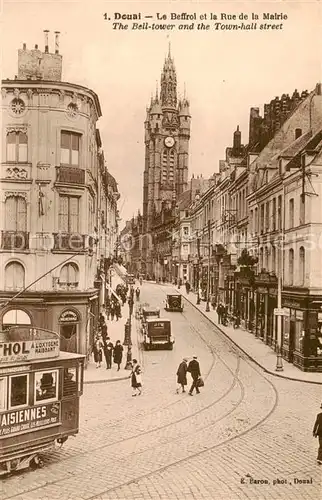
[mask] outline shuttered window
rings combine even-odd
[[[27,231],[27,209],[26,200],[21,196],[11,196],[5,199],[5,229],[8,231],[23,232]]]
[[[59,231],[67,233],[77,233],[79,230],[79,198],[71,196],[59,196]]]

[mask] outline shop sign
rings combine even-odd
[[[56,339],[49,339],[25,341],[13,342],[0,342],[0,363],[5,362],[9,363],[12,362],[25,361],[58,357],[60,349],[60,343],[58,338]]]
[[[263,287],[258,287],[257,290],[258,293],[262,294],[266,294],[268,292],[267,288]]]
[[[29,432],[33,430],[53,425],[56,425],[60,423],[60,402],[54,402],[41,405],[39,405],[22,409],[8,411],[10,412],[1,413],[0,418],[0,436],[7,436],[20,433]]]
[[[301,303],[298,301],[290,299],[284,299],[283,302],[284,307],[295,308],[299,308],[301,307]]]
[[[78,322],[78,318],[76,313],[75,312],[71,310],[67,310],[62,313],[59,319],[59,322]]]
[[[289,309],[285,308],[274,308],[274,315],[277,316],[283,316],[288,317],[290,316],[290,312]]]

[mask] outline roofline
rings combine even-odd
[[[90,93],[95,103],[98,113],[99,118],[102,116],[102,112],[98,96],[92,89],[80,85],[62,81],[40,80],[22,80],[14,79],[16,80],[8,79],[2,79],[1,82],[2,86],[13,85],[16,87],[18,85],[24,85],[29,88],[31,86],[35,86],[39,87],[44,86],[50,86],[51,88],[55,86],[65,86],[85,91]]]

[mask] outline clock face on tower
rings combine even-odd
[[[164,140],[165,146],[169,148],[173,147],[173,146],[175,142],[174,138],[170,136],[167,136]]]

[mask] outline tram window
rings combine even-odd
[[[28,404],[28,393],[29,377],[26,373],[26,375],[22,375],[10,376],[10,382],[9,389],[10,393],[9,397],[10,403],[10,409],[25,406]]]
[[[57,399],[57,391],[58,387],[57,382],[58,379],[57,374],[57,370],[53,371],[44,371],[35,373],[35,402],[42,401],[51,401]]]
[[[6,406],[7,400],[6,402],[7,388],[7,379],[5,378],[0,378],[0,411],[4,411],[6,410]]]
[[[65,368],[64,373],[64,375],[63,396],[77,395],[76,373],[76,368],[74,367],[68,367],[70,368]]]

